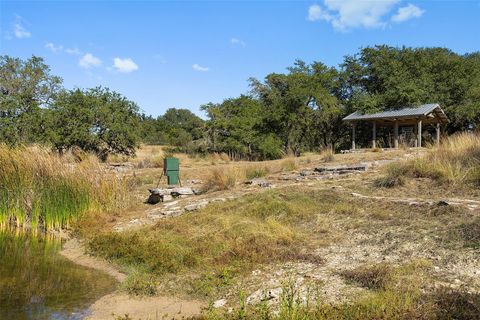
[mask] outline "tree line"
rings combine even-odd
[[[0,140],[9,144],[44,143],[61,152],[76,147],[96,153],[102,160],[112,153],[133,155],[139,143],[168,144],[181,151],[192,153],[225,152],[235,159],[263,160],[279,158],[286,154],[298,155],[306,151],[316,151],[327,148],[336,149],[348,148],[350,142],[349,129],[341,119],[353,111],[361,111],[366,113],[436,102],[442,106],[451,120],[446,129],[450,133],[466,130],[477,130],[480,126],[480,53],[458,54],[446,48],[399,48],[382,45],[364,48],[354,55],[346,56],[338,67],[330,67],[320,62],[308,63],[298,60],[284,73],[270,73],[262,80],[249,78],[249,92],[238,97],[226,99],[221,103],[207,103],[199,108],[206,113],[207,119],[203,120],[188,110],[171,108],[162,116],[155,118],[141,113],[138,105],[118,93],[102,88],[65,90],[59,77],[50,74],[50,69],[39,56],[24,60],[6,56],[0,57]],[[370,131],[360,127],[357,134],[360,142],[369,140]]]

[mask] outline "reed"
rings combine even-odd
[[[59,156],[39,147],[27,147],[11,148],[0,144],[0,225],[14,224],[18,227],[26,227],[50,229],[57,229],[68,227],[70,223],[89,210],[109,210],[121,203],[126,195],[126,187],[125,178],[119,178],[115,174],[104,169],[96,159],[87,155],[81,162],[77,163],[72,155]]]

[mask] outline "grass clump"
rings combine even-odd
[[[138,269],[133,270],[135,271],[129,273],[128,277],[126,279],[122,284],[122,289],[131,295],[138,296],[153,296],[157,294],[157,283],[156,279],[152,275]]]
[[[269,172],[269,169],[266,167],[247,167],[245,171],[245,175],[246,179],[250,179],[259,178],[266,176]]]
[[[463,241],[466,247],[470,247],[476,249],[480,249],[480,218],[476,217],[473,221],[465,223],[460,224],[457,229],[457,233]]]
[[[322,153],[322,161],[327,163],[329,162],[333,162],[335,159],[335,154],[333,150],[332,149],[328,149],[323,152]]]
[[[216,169],[212,169],[203,187],[204,192],[208,191],[212,191],[227,190],[234,188],[236,184],[240,177],[240,173],[232,169],[225,170],[214,168]]]
[[[387,167],[386,171],[387,171],[386,175],[378,178],[373,181],[373,185],[378,188],[391,188],[399,186],[403,186],[405,184],[405,180],[404,176],[408,173],[408,168],[401,163],[397,164],[392,164]]]
[[[480,186],[480,134],[463,133],[449,137],[438,147],[433,149],[428,153],[422,157],[402,162],[389,165],[385,176],[376,180],[374,184],[380,187],[392,187],[403,184],[403,177],[422,178],[428,178],[444,184],[457,185]]]
[[[123,202],[126,198],[127,190],[127,181],[105,171],[94,157],[84,156],[81,162],[77,163],[73,156],[67,155],[62,157],[51,153],[44,149],[33,147],[10,148],[6,146],[0,146],[0,225],[12,224],[25,227],[29,226],[35,228],[40,226],[46,229],[57,229],[66,227],[88,210],[107,210]]]
[[[297,167],[297,165],[295,159],[291,158],[287,158],[281,162],[281,165],[282,171],[291,172],[289,171],[294,171]]]

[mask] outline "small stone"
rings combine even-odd
[[[220,308],[225,306],[227,302],[227,300],[225,299],[221,299],[216,301],[213,303],[213,305],[215,308]]]
[[[194,211],[203,208],[207,206],[209,202],[206,200],[190,204],[184,207],[185,210],[188,211]]]
[[[162,197],[162,201],[164,202],[173,200],[173,199],[172,195],[163,195]]]

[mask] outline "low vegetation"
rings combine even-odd
[[[160,276],[197,270],[202,275],[193,286],[201,294],[208,294],[210,283],[246,271],[258,264],[289,260],[315,260],[315,257],[304,252],[307,247],[314,244],[315,232],[324,227],[317,225],[315,216],[320,203],[325,203],[324,194],[312,194],[290,193],[283,191],[263,193],[258,196],[249,196],[243,199],[211,206],[193,214],[185,214],[174,219],[165,220],[152,227],[140,230],[119,233],[111,232],[91,235],[88,242],[88,248],[90,252],[114,261],[123,266],[139,267],[155,275]],[[310,241],[306,243],[307,234]]]
[[[413,260],[402,265],[396,266],[385,263],[377,265],[363,267],[343,273],[345,278],[356,282],[369,289],[368,293],[348,303],[330,304],[318,299],[315,292],[306,299],[300,295],[299,288],[290,280],[283,286],[278,309],[274,309],[266,302],[251,306],[245,303],[242,294],[239,307],[229,313],[225,313],[221,310],[210,308],[204,313],[204,318],[208,320],[233,319],[311,320],[326,319],[390,320],[409,319],[475,319],[480,311],[480,295],[473,293],[469,293],[463,290],[455,290],[447,288],[441,288],[430,291],[425,291],[430,279],[427,273],[431,266],[428,262],[420,260]]]
[[[480,135],[476,134],[462,133],[446,138],[440,146],[431,150],[425,155],[411,160],[394,163],[390,165],[386,168],[386,175],[375,180],[374,184],[379,187],[391,187],[400,186],[405,183],[405,178],[428,178],[442,184],[477,187],[480,186]]]
[[[126,204],[127,196],[128,181],[108,172],[100,165],[95,157],[84,155],[79,163],[73,155],[59,156],[39,147],[24,147],[12,148],[0,145],[0,224],[4,225],[12,223],[18,226],[42,227],[46,229],[55,229],[66,227],[73,221],[89,210],[110,210]]]

